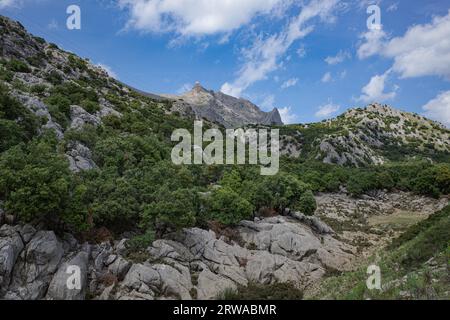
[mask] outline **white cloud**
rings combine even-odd
[[[399,3],[397,2],[392,4],[387,8],[387,12],[392,12],[397,10],[399,5]]]
[[[299,79],[297,78],[291,78],[284,82],[281,86],[282,89],[286,89],[290,87],[294,86],[298,83]]]
[[[297,50],[297,54],[299,58],[303,58],[306,57],[307,53],[306,48],[303,46],[302,46]]]
[[[260,36],[255,40],[253,46],[242,51],[244,63],[238,72],[237,77],[232,83],[224,83],[220,91],[235,96],[240,96],[242,92],[254,83],[258,81],[267,79],[267,75],[280,67],[280,59],[296,40],[303,38],[313,31],[313,26],[308,24],[313,18],[321,18],[321,20],[334,21],[331,17],[332,12],[339,0],[311,0],[308,4],[303,6],[298,16],[293,19],[280,33],[264,38]]]
[[[285,108],[281,108],[278,110],[280,114],[282,120],[284,124],[292,124],[298,122],[299,117],[298,116],[297,114],[293,113],[291,107],[283,107]]]
[[[374,55],[382,51],[383,47],[384,47],[387,36],[385,32],[382,29],[380,30],[373,29],[368,31],[359,37],[364,40],[360,45],[357,52],[359,59],[364,59]]]
[[[340,73],[340,78],[342,79],[346,78],[347,74],[347,70],[345,70]]]
[[[0,0],[0,9],[4,9],[10,7],[14,7],[16,8],[21,6],[22,4],[22,0]]]
[[[370,103],[381,102],[395,98],[398,87],[395,86],[393,91],[388,93],[384,93],[385,87],[385,83],[388,76],[390,72],[390,70],[385,73],[386,74],[380,75],[374,75],[366,86],[362,88],[362,95],[356,100],[366,103]]]
[[[358,56],[362,59],[377,54],[395,60],[391,69],[402,77],[400,78],[410,78],[435,75],[443,77],[450,80],[450,9],[446,16],[433,18],[432,22],[428,24],[411,26],[404,35],[388,40],[386,35],[382,30],[378,31],[371,31],[363,35],[365,42],[361,44],[358,50]]]
[[[99,63],[96,65],[106,71],[109,76],[116,79],[119,79],[118,75],[115,73],[111,67],[107,65],[102,63]]]
[[[332,81],[333,80],[332,76],[330,72],[328,72],[324,74],[321,80],[323,83],[327,83]]]
[[[221,0],[119,0],[120,7],[128,9],[130,13],[130,17],[126,27],[146,32],[175,32],[184,36],[197,35],[209,35],[217,33],[226,33],[237,29],[244,25],[248,24],[255,16],[278,12],[285,7],[281,0],[229,0],[225,1]]]
[[[348,51],[344,51],[340,50],[336,56],[328,56],[325,60],[326,63],[330,65],[335,65],[343,62],[347,59],[351,57],[350,53]]]
[[[359,9],[363,9],[366,10],[369,6],[374,5],[378,5],[379,7],[382,1],[383,0],[357,0]]]
[[[326,118],[340,110],[340,106],[332,103],[333,102],[330,102],[327,104],[319,107],[317,112],[315,114],[316,117],[321,118]]]
[[[273,95],[267,95],[263,100],[260,105],[263,110],[268,111],[272,111],[274,108],[275,100],[275,96]]]
[[[282,108],[277,109],[279,110],[280,116],[284,124],[291,124],[297,122],[298,122],[299,116],[293,112],[291,107],[286,107]],[[272,111],[275,107],[275,96],[273,95],[266,95],[260,105],[261,109],[265,111]]]
[[[191,91],[194,86],[192,83],[184,83],[181,87],[176,90],[177,94],[183,94],[189,91]]]
[[[446,91],[441,93],[435,98],[429,101],[423,108],[425,111],[424,115],[432,119],[440,122],[444,124],[450,128],[450,91]]]

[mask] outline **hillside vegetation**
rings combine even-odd
[[[262,214],[282,213],[285,208],[296,209],[310,215],[314,213],[316,206],[312,191],[337,191],[345,187],[352,195],[357,196],[376,189],[406,190],[437,197],[450,192],[450,165],[448,161],[448,130],[423,118],[418,119],[426,128],[400,134],[393,120],[388,124],[380,113],[375,120],[367,115],[367,111],[357,110],[325,123],[302,126],[283,127],[284,132],[298,138],[303,152],[299,158],[283,156],[280,174],[272,177],[261,177],[256,166],[175,166],[170,161],[171,135],[174,129],[185,128],[192,131],[193,119],[171,112],[172,102],[152,99],[133,90],[108,76],[105,71],[78,57],[27,33],[19,23],[1,17],[0,72],[0,201],[5,212],[19,222],[42,223],[51,229],[74,232],[81,237],[94,237],[97,231],[105,228],[115,236],[132,229],[138,235],[135,243],[144,245],[156,237],[190,226],[204,227],[213,221],[225,226]],[[391,127],[389,138],[407,140],[418,132],[424,132],[420,139],[427,137],[428,147],[414,155],[408,153],[412,145],[399,143],[394,149],[406,156],[392,156],[392,161],[337,161],[341,166],[323,162],[317,153],[317,146],[333,142],[334,148],[347,148],[349,144],[340,138],[348,137],[362,149],[368,148],[366,143],[362,143],[364,127],[368,127],[367,139],[376,135],[381,142],[386,136],[387,129],[378,134],[377,129]],[[389,156],[392,144],[380,144],[374,159],[384,152]],[[406,120],[402,118],[396,123],[406,127]]]
[[[450,299],[449,289],[450,285],[450,205],[442,210],[432,215],[427,219],[411,227],[399,237],[393,240],[387,248],[369,260],[355,272],[351,272],[325,280],[315,298],[342,299]],[[378,265],[381,270],[382,290],[369,290],[366,285],[367,273],[367,267],[372,264]]]

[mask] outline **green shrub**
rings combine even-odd
[[[303,292],[295,287],[296,286],[292,283],[260,284],[250,283],[246,287],[240,286],[237,291],[233,290],[227,290],[221,294],[218,298],[220,300],[256,300],[260,301],[269,300],[291,300],[291,301],[303,299]]]
[[[33,93],[34,93],[38,95],[42,95],[44,93],[47,88],[47,86],[43,84],[38,84],[31,86],[30,90],[32,94]]]
[[[129,251],[136,252],[147,249],[150,245],[151,246],[155,239],[155,233],[152,229],[148,229],[144,234],[136,236],[132,238],[125,243],[126,247]]]
[[[81,102],[81,106],[85,109],[84,110],[91,114],[93,114],[101,109],[98,103],[93,101],[88,100],[84,100]]]
[[[162,236],[168,228],[179,230],[186,227],[191,227],[195,225],[195,220],[198,209],[198,202],[195,190],[185,189],[181,189],[170,191],[168,187],[164,186],[157,191],[154,197],[154,202],[145,206],[142,216],[142,226],[149,228],[157,228]]]
[[[56,142],[55,138],[47,135],[42,138],[33,141],[26,146],[22,144],[11,148],[0,156],[0,194],[5,200],[5,210],[16,217],[23,222],[43,223],[47,226],[59,230],[66,224],[74,230],[80,231],[86,227],[86,211],[81,207],[76,208],[74,204],[79,203],[72,195],[80,196],[80,190],[72,191],[73,183],[66,158],[62,155],[57,154],[55,146]]]
[[[6,86],[0,83],[0,153],[12,146],[20,142],[24,142],[30,140],[37,132],[39,125],[39,119],[16,99],[10,95]]]
[[[207,200],[206,209],[209,220],[215,220],[226,225],[234,225],[243,220],[250,218],[255,208],[249,202],[234,191],[227,187],[223,187],[213,191],[211,195]]]
[[[31,70],[27,64],[27,63],[24,62],[16,59],[12,59],[8,62],[7,67],[8,67],[10,71],[24,73],[30,73],[31,71]]]
[[[45,79],[49,82],[54,85],[58,85],[62,83],[63,79],[62,77],[57,71],[53,70],[51,72],[46,75]]]
[[[312,191],[308,190],[303,193],[300,196],[298,203],[294,208],[299,210],[306,215],[310,216],[313,215],[317,208],[317,204],[313,194]]]

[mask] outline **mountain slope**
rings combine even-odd
[[[448,300],[450,296],[450,278],[449,274],[450,268],[450,205],[440,211],[433,214],[428,218],[411,227],[404,233],[393,241],[356,271],[332,277],[324,281],[319,291],[314,298],[329,299],[389,299],[418,300],[429,299],[433,300],[440,299]],[[367,273],[367,267],[373,263],[381,268],[381,290],[369,290],[366,285]]]
[[[197,82],[192,90],[179,96],[169,95],[164,96],[174,101],[172,110],[181,114],[186,114],[193,115],[200,120],[204,118],[222,125],[227,128],[239,127],[250,124],[271,125],[283,125],[279,112],[276,108],[270,112],[263,112],[255,105],[248,100],[235,98],[220,92],[209,91],[204,88]]]
[[[450,130],[439,123],[425,118],[416,114],[401,111],[386,105],[373,104],[363,108],[350,109],[339,117],[318,123],[303,125],[292,125],[282,129],[284,136],[284,148],[292,151],[287,153],[309,159],[319,160],[325,163],[344,165],[360,166],[385,163],[387,161],[397,161],[410,159],[416,157],[428,158],[439,162],[448,160],[450,149]]]

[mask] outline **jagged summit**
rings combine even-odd
[[[185,115],[192,115],[200,119],[206,119],[220,124],[228,128],[238,127],[251,124],[274,125],[283,125],[281,117],[277,108],[275,108],[270,112],[264,112],[257,106],[248,100],[241,98],[236,98],[221,92],[216,92],[206,89],[197,81],[192,90],[180,95],[163,95],[174,101],[172,111],[176,111]]]
[[[200,82],[198,81],[197,80],[194,86],[191,90],[191,92],[200,93],[205,92],[209,92],[209,90],[208,90],[202,86]]]

